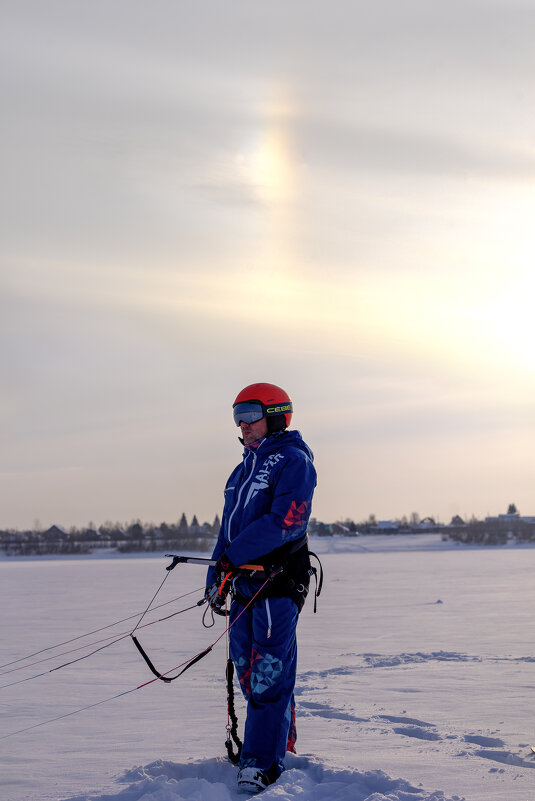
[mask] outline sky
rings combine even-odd
[[[181,2],[176,0],[0,0],[1,169],[0,260],[0,527],[100,524],[109,521],[174,522],[183,513],[210,521],[222,511],[223,485],[242,453],[230,412],[235,395],[247,384],[263,380],[283,386],[295,402],[293,423],[313,450],[319,479],[312,514],[321,520],[389,518],[415,513],[448,522],[454,516],[499,514],[514,502],[522,514],[535,514],[535,367],[533,298],[535,294],[535,53],[533,0],[451,0],[447,3],[390,0]]]

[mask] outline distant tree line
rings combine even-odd
[[[0,548],[8,555],[78,555],[88,554],[101,549],[115,550],[121,553],[162,551],[179,549],[183,551],[191,550],[204,552],[211,551],[220,526],[220,521],[217,515],[212,523],[199,524],[196,514],[188,524],[185,513],[177,523],[146,524],[137,519],[128,524],[107,522],[97,528],[92,522],[85,528],[72,527],[68,530],[58,525],[54,525],[44,531],[37,529],[23,531],[13,530],[0,531]]]
[[[408,517],[404,516],[394,520],[378,521],[373,514],[361,522],[356,522],[348,518],[332,524],[325,524],[312,519],[309,531],[320,536],[330,536],[334,534],[341,534],[347,536],[383,534],[391,535],[406,534],[440,533],[443,540],[464,544],[487,545],[504,545],[508,543],[521,544],[535,542],[535,516],[521,516],[515,504],[510,503],[505,514],[479,520],[474,516],[465,521],[459,515],[455,515],[448,524],[440,523],[432,517],[421,518],[415,511]]]
[[[518,512],[515,504],[510,504],[506,513],[493,517],[488,517],[481,521],[473,518],[466,523],[458,520],[456,525],[452,525],[447,532],[443,535],[443,539],[466,544],[487,545],[523,544],[535,542],[535,516],[521,516]]]
[[[97,528],[92,522],[85,528],[72,527],[67,530],[56,524],[44,531],[37,527],[27,531],[10,530],[0,531],[0,550],[9,555],[21,556],[53,554],[84,555],[103,549],[115,550],[119,553],[177,551],[211,552],[220,527],[220,520],[217,515],[212,523],[199,524],[196,514],[189,523],[184,512],[176,523],[146,524],[137,519],[128,524],[107,522]],[[472,516],[467,522],[457,515],[447,524],[443,524],[430,517],[422,518],[416,513],[393,520],[380,521],[372,514],[359,523],[349,518],[331,523],[325,523],[311,517],[308,530],[311,535],[323,537],[334,536],[385,535],[440,533],[443,539],[463,544],[502,545],[511,542],[519,544],[535,542],[535,517],[522,517],[514,504],[510,504],[507,513],[479,520]]]
[[[431,517],[420,518],[419,514],[414,512],[409,517],[405,516],[391,520],[378,520],[374,514],[370,514],[366,519],[359,521],[347,518],[331,523],[324,523],[312,518],[309,523],[309,533],[319,536],[331,536],[335,535],[356,536],[363,534],[396,534],[427,533],[441,531],[445,526]]]

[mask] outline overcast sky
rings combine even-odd
[[[452,515],[498,514],[513,501],[523,514],[535,514],[535,312],[535,3],[531,0],[398,0],[186,2],[182,0],[1,0],[1,64],[0,365],[1,371],[0,528],[133,520],[173,522],[183,513],[211,521],[222,508],[222,485],[242,454],[230,409],[241,387],[263,379],[283,386],[294,400],[294,421],[315,454],[319,480],[313,512],[320,520],[410,515],[413,511],[449,522]]]

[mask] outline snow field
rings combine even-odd
[[[299,624],[298,711],[298,756],[288,755],[287,771],[261,798],[351,801],[532,801],[535,760],[528,747],[533,741],[532,700],[535,687],[535,655],[531,637],[534,549],[449,549],[433,536],[405,542],[393,537],[314,541],[312,550],[324,552],[325,584],[317,616],[308,601]],[[157,801],[245,799],[235,790],[235,768],[223,757],[226,720],[223,640],[208,656],[169,686],[157,681],[138,690],[134,689],[153,678],[127,636],[87,659],[50,673],[49,669],[100,647],[103,643],[42,663],[53,651],[12,667],[0,669],[3,734],[73,712],[126,691],[122,697],[1,741],[0,797],[5,801]],[[153,559],[0,561],[0,596],[3,606],[0,664],[143,610],[164,577],[165,559]],[[201,610],[195,610],[137,632],[158,669],[169,670],[213,642],[223,630],[221,619],[212,630],[201,627]],[[203,585],[203,568],[184,566],[171,573],[155,603],[162,603]],[[158,619],[197,600],[201,593],[150,613],[146,620]],[[130,631],[135,619],[88,638],[89,642]],[[241,732],[245,708],[236,692]],[[63,652],[81,645],[77,641],[58,650]]]

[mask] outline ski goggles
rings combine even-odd
[[[291,414],[293,410],[292,402],[289,401],[280,405],[267,406],[259,401],[238,402],[233,408],[234,421],[238,427],[242,421],[248,424],[256,422],[265,417],[270,417],[276,415],[284,415]]]
[[[265,413],[262,404],[254,402],[240,402],[233,407],[233,413],[235,424],[239,427],[240,423],[243,422],[249,424],[256,422],[262,419]]]

